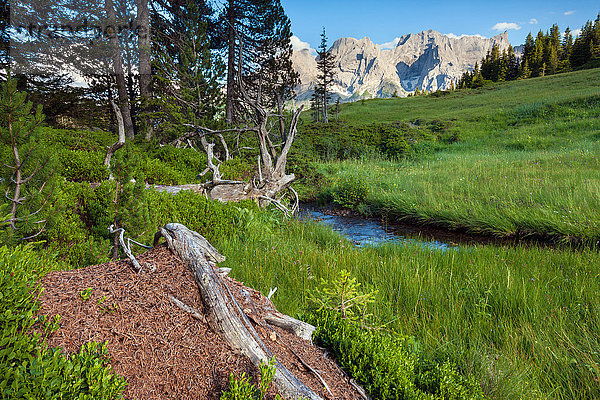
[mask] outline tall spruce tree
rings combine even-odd
[[[318,56],[317,59],[317,67],[318,71],[317,80],[317,85],[315,90],[320,100],[322,112],[322,122],[328,123],[328,116],[327,107],[331,98],[330,90],[333,84],[334,72],[334,67],[335,67],[333,54],[329,52],[325,28],[323,27],[321,38],[321,43],[317,51]]]

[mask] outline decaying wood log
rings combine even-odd
[[[290,332],[303,339],[310,341],[312,340],[312,336],[316,328],[309,324],[286,315],[282,314],[278,315],[269,314],[264,317],[265,321],[271,325],[278,327]]]
[[[254,328],[231,293],[227,285],[222,283],[216,263],[224,261],[224,257],[204,238],[197,233],[180,224],[171,223],[160,229],[155,238],[155,245],[160,236],[164,237],[170,250],[177,254],[194,274],[199,291],[206,310],[208,322],[212,329],[219,333],[229,346],[249,358],[254,365],[258,368],[262,362],[268,362],[272,357],[271,353],[261,340]],[[319,396],[298,379],[280,363],[276,361],[275,368],[274,384],[284,399],[295,400],[300,398],[311,400],[322,400]]]

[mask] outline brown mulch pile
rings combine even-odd
[[[115,372],[125,377],[128,383],[125,393],[127,399],[219,399],[222,392],[228,388],[228,377],[231,372],[238,377],[243,371],[252,376],[255,383],[258,372],[248,359],[233,352],[229,347],[208,325],[197,320],[169,302],[170,295],[203,313],[203,306],[192,274],[178,257],[172,254],[163,244],[137,257],[141,265],[155,267],[157,271],[136,273],[128,261],[117,261],[76,270],[51,272],[42,280],[41,313],[52,316],[57,314],[61,316],[60,329],[49,338],[49,345],[62,347],[68,353],[77,352],[84,343],[91,341],[106,342]],[[348,378],[324,352],[310,343],[278,328],[265,324],[262,315],[273,310],[273,304],[258,292],[243,285],[230,278],[224,278],[225,282],[253,323],[262,340],[280,362],[315,392],[324,398],[349,400],[361,398],[349,382]],[[328,393],[318,378],[303,363],[310,365],[327,383],[333,394]],[[89,299],[83,300],[80,294],[90,287],[91,293]]]

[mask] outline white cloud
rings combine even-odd
[[[516,23],[512,22],[499,22],[492,27],[492,30],[502,31],[513,30],[520,30],[521,26]]]
[[[565,17],[566,16],[574,14],[575,12],[574,10],[570,10],[565,12],[564,13]]]
[[[536,25],[534,24],[538,24],[538,20],[534,18],[532,18],[531,20],[530,18],[529,24]]]
[[[580,35],[582,31],[581,29],[575,29],[571,31],[571,33],[573,37],[574,38]]]
[[[383,50],[391,50],[395,48],[398,44],[400,40],[400,38],[396,37],[393,41],[384,43],[379,45],[382,51]]]
[[[290,39],[291,44],[294,51],[299,51],[307,49],[312,53],[310,54],[316,54],[316,51],[310,47],[310,44],[299,39],[297,36],[293,35]]]
[[[453,39],[460,39],[466,37],[477,37],[479,38],[486,39],[488,38],[484,36],[479,34],[470,35],[464,34],[460,35],[460,36],[453,33],[447,33],[443,35]]]

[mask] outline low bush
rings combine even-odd
[[[113,399],[120,398],[125,385],[124,379],[114,374],[108,362],[105,346],[94,343],[85,344],[78,353],[70,356],[63,354],[60,349],[49,348],[46,343],[47,336],[58,327],[58,316],[50,320],[43,316],[37,316],[39,305],[37,298],[40,292],[36,284],[38,277],[48,270],[51,260],[25,247],[6,248],[0,246],[0,318],[0,390],[0,397],[7,399],[37,399],[41,398],[92,399]]]
[[[334,203],[346,208],[355,209],[360,203],[364,203],[366,201],[369,191],[369,187],[367,182],[363,178],[352,175],[341,178],[341,179],[336,185],[332,194]]]
[[[422,359],[418,352],[418,344],[410,337],[395,335],[382,331],[362,329],[348,320],[342,318],[339,313],[324,308],[319,311],[312,311],[307,317],[307,321],[317,327],[314,337],[315,342],[331,351],[342,368],[361,384],[373,399],[483,399],[484,395],[479,384],[472,379],[462,376],[451,361],[440,363]]]
[[[101,182],[109,177],[109,171],[103,163],[103,155],[97,152],[90,152],[79,150],[64,150],[59,153],[59,160],[61,166],[60,173],[66,180],[77,182]]]

